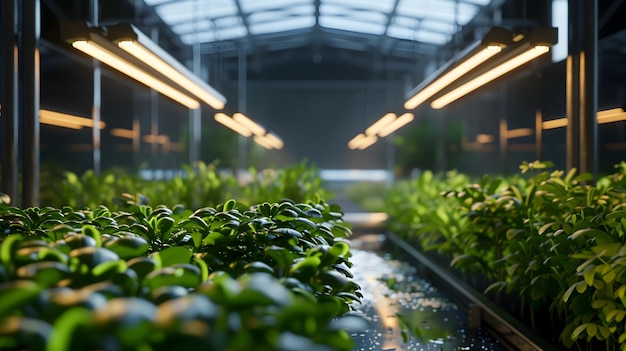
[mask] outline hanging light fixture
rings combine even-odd
[[[253,136],[253,140],[258,144],[267,149],[282,149],[284,145],[283,141],[279,137],[272,133],[267,131],[262,127],[242,113],[235,113],[232,118],[224,113],[219,112],[214,115],[214,119],[218,122],[245,137]]]
[[[460,98],[486,84],[531,61],[536,58],[549,52],[552,45],[556,43],[557,37],[557,32],[556,28],[546,27],[537,27],[532,30],[529,36],[516,36],[515,43],[509,47],[502,54],[486,63],[476,70],[474,70],[471,78],[467,78],[461,83],[457,82],[456,86],[450,90],[448,90],[441,96],[437,98],[431,103],[431,107],[435,109],[439,109]]]
[[[348,142],[348,147],[353,150],[357,149],[362,150],[376,143],[379,137],[385,137],[389,135],[410,122],[414,119],[414,115],[411,113],[404,113],[399,117],[394,113],[387,113],[365,130],[365,132],[357,135]]]
[[[70,43],[73,47],[82,52],[154,90],[155,90],[190,109],[198,109],[200,105],[198,101],[172,86],[148,71],[149,67],[144,68],[124,57],[117,46],[113,45],[97,28],[92,28],[83,22],[64,22],[61,28],[62,37]]]
[[[482,41],[473,44],[458,54],[416,87],[408,94],[409,97],[404,104],[404,108],[408,110],[415,108],[448,86],[488,60],[498,54],[506,47],[512,43],[514,33],[501,27],[493,27],[486,35]]]
[[[93,128],[94,124],[93,119],[64,113],[49,110],[41,109],[39,112],[39,119],[40,123],[78,130],[84,127]],[[100,129],[104,129],[106,125],[105,122],[100,122],[98,126]]]
[[[377,134],[381,137],[385,137],[412,121],[413,121],[414,117],[414,113],[408,113],[408,112],[403,114],[393,121],[382,128]]]
[[[239,123],[229,116],[221,112],[219,112],[214,115],[214,119],[218,122],[245,137],[248,137],[252,135],[252,132],[244,126]]]
[[[203,81],[134,26],[127,23],[121,23],[116,25],[107,27],[107,35],[118,47],[127,52],[142,62],[147,66],[152,68],[161,73],[192,94],[206,103],[213,108],[217,110],[223,109],[226,101],[226,98],[211,86]]]

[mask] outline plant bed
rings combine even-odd
[[[562,171],[548,171],[552,164],[542,162],[521,164],[522,176],[503,178],[482,177],[478,182],[459,184],[459,176],[434,178],[432,174],[412,182],[413,194],[405,188],[390,203],[390,231],[418,250],[433,254],[453,268],[459,280],[476,280],[484,294],[512,313],[535,333],[568,349],[575,348],[591,350],[626,350],[626,333],[623,328],[626,317],[626,282],[625,278],[626,236],[626,163],[617,164],[615,173],[596,179],[587,174],[577,174],[576,170]],[[435,195],[426,190],[432,181],[431,188],[439,190]]]
[[[419,268],[420,276],[426,277],[447,291],[466,311],[474,319],[473,324],[482,328],[499,339],[509,350],[543,350],[547,351],[559,349],[538,336],[515,318],[498,306],[451,271],[446,265],[442,266],[434,260],[429,255],[419,251],[397,236],[391,233],[385,233],[387,247],[388,250],[404,258]]]
[[[244,207],[231,200],[217,206],[190,210],[183,207],[148,206],[130,202],[121,210],[112,211],[102,206],[95,209],[0,207],[0,349],[61,350],[169,350],[173,349],[206,350],[351,350],[354,344],[348,333],[362,325],[361,319],[350,314],[352,303],[362,298],[360,288],[352,279],[349,245],[345,239],[351,234],[349,225],[343,221],[340,209],[320,201],[316,203],[295,203],[287,201]]]
[[[396,257],[386,246],[384,235],[374,234],[357,235],[351,242],[354,279],[362,288],[364,296],[360,303],[355,304],[356,311],[362,314],[369,323],[367,330],[353,334],[356,344],[355,350],[362,351],[387,350],[422,350],[426,351],[477,350],[501,351],[506,349],[497,339],[485,333],[483,329],[472,324],[466,309],[457,302],[450,293],[432,280],[423,278],[424,269],[417,269],[413,262]]]

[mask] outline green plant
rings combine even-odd
[[[347,315],[352,303],[361,299],[360,288],[351,280],[349,247],[344,240],[351,232],[339,209],[322,201],[315,203],[264,203],[245,208],[232,199],[213,208],[207,207],[192,211],[180,206],[148,206],[128,198],[122,210],[111,210],[105,207],[75,210],[70,207],[20,209],[3,205],[0,212],[0,348],[64,350],[97,349],[138,349],[167,350],[183,345],[191,349],[238,350],[289,350],[301,347],[312,350],[352,350],[353,342],[344,328],[354,323],[354,316]]]
[[[617,172],[595,180],[588,174],[577,174],[576,170],[564,171],[548,171],[553,165],[548,162],[526,162],[519,166],[524,176],[491,179],[485,176],[478,184],[469,184],[443,193],[447,199],[454,199],[456,205],[424,199],[429,194],[420,183],[400,189],[400,199],[412,199],[411,205],[430,204],[431,215],[390,206],[392,217],[403,223],[394,227],[423,249],[432,249],[433,239],[442,240],[422,228],[440,225],[440,219],[432,214],[441,211],[460,211],[465,214],[458,222],[458,228],[442,227],[440,238],[445,237],[448,245],[436,247],[439,253],[450,258],[451,265],[467,273],[483,275],[489,279],[486,293],[501,292],[520,297],[521,311],[528,305],[531,325],[535,327],[535,311],[549,309],[552,322],[563,326],[560,338],[564,346],[571,347],[583,339],[587,342],[605,343],[606,350],[619,344],[619,349],[626,350],[626,334],[623,323],[626,312],[626,287],[624,279],[626,212],[623,207],[626,197],[624,178],[626,168],[623,162],[616,166]]]

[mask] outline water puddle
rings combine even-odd
[[[364,297],[361,304],[355,304],[356,312],[369,321],[370,327],[362,333],[351,334],[356,343],[355,351],[368,351],[485,350],[495,351],[506,349],[497,340],[485,335],[478,330],[469,330],[467,313],[426,280],[420,278],[415,268],[406,263],[393,259],[388,255],[358,242],[353,245],[351,250],[353,254],[351,260],[354,264],[352,268],[356,282],[361,285]]]

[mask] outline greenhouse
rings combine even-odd
[[[1,0],[0,13],[0,350],[217,350],[221,351],[626,350],[626,1],[615,0]]]

